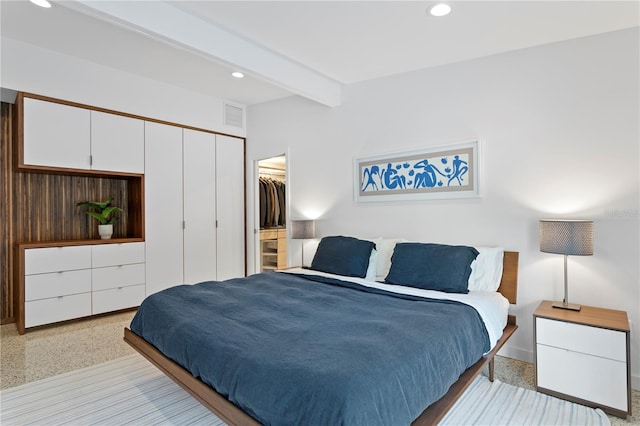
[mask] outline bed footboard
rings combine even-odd
[[[230,425],[247,426],[256,426],[261,424],[248,415],[204,383],[192,375],[186,370],[165,356],[153,346],[127,328],[124,328],[124,341],[132,347],[169,377],[173,380],[226,423]]]
[[[132,347],[178,384],[229,425],[255,426],[260,424],[255,420],[214,390],[192,375],[186,370],[165,356],[153,346],[127,328],[124,328],[124,341]],[[411,426],[421,426],[436,425],[444,416],[487,364],[489,365],[490,378],[493,382],[494,359],[496,354],[517,328],[514,317],[510,316],[509,321],[501,337],[493,350],[464,372],[443,397],[430,406],[413,422]]]
[[[497,343],[493,350],[486,355],[475,364],[466,370],[454,384],[450,387],[448,392],[440,399],[427,408],[412,424],[412,426],[425,426],[436,425],[446,414],[464,392],[481,372],[488,363],[489,369],[489,379],[493,382],[495,356],[500,349],[516,330],[515,317],[509,316],[509,322],[505,328],[502,336]]]

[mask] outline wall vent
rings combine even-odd
[[[232,105],[228,104],[224,104],[224,124],[233,126],[243,128],[243,109],[239,107]]]

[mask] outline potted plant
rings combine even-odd
[[[85,213],[90,216],[93,217],[99,221],[98,231],[101,239],[111,239],[113,232],[113,223],[119,218],[114,214],[125,211],[121,208],[110,205],[114,197],[111,197],[103,202],[94,202],[86,201],[77,203],[77,207],[86,207],[90,208]]]

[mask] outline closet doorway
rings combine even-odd
[[[258,254],[256,264],[257,272],[263,272],[268,270],[283,269],[287,267],[287,232],[286,228],[288,208],[286,198],[287,194],[286,187],[287,176],[286,171],[286,156],[285,154],[258,161],[258,204],[256,210],[259,225]]]

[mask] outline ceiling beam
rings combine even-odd
[[[225,29],[213,24],[162,1],[145,2],[104,1],[79,0],[57,3],[64,6],[132,31],[136,31],[147,36],[198,55],[205,57],[273,85],[331,107],[340,106],[342,98],[342,87],[340,83],[286,57],[241,37]]]

